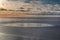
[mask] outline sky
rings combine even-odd
[[[54,8],[52,9],[56,10],[54,9],[59,9],[60,11],[60,0],[22,0],[18,1],[21,2],[27,3],[33,5],[36,4],[38,6],[44,5],[42,6],[44,7],[48,8],[47,7],[50,9]],[[4,1],[0,0],[0,4],[6,2],[4,0],[2,0]],[[31,3],[32,3],[33,4],[31,4]],[[18,2],[17,2],[17,3],[18,3]]]
[[[43,3],[44,4],[60,4],[60,0],[21,0],[27,3],[30,3],[30,1],[38,1]]]

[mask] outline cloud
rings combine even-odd
[[[36,7],[39,7],[43,10],[47,10],[45,11],[52,10],[50,11],[60,10],[60,3],[59,5],[60,1],[60,0],[20,0],[19,3],[23,2],[21,3],[25,4],[23,3],[29,3],[27,4],[32,5]],[[3,0],[0,0],[1,1]],[[1,3],[1,2],[0,1],[0,3]],[[13,2],[12,1],[12,3],[13,3]]]
[[[60,0],[30,0],[29,4],[30,3],[32,4],[30,5],[35,5],[36,7],[40,6],[40,8],[44,9],[42,10],[46,9],[48,11],[49,10],[53,11],[51,10],[56,11],[60,11],[60,3],[59,5],[60,1]]]

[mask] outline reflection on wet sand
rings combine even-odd
[[[0,26],[6,26],[19,27],[42,27],[51,26],[49,27],[53,26],[54,26],[54,25],[46,23],[41,23],[43,22],[39,23],[38,22],[38,21],[42,21],[43,20],[35,19],[12,19],[6,18],[8,19],[2,18],[0,20]],[[35,23],[34,24],[34,22],[35,22]]]

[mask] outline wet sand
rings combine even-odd
[[[16,14],[9,14],[9,11],[7,15],[4,11],[3,13],[0,13],[0,40],[60,40],[60,17],[59,17],[60,15],[59,16],[58,15],[54,17],[53,15],[51,16],[51,15],[50,16],[48,15],[48,16],[44,17],[44,15],[43,16],[40,15],[40,16],[36,17],[36,15],[34,15],[34,17],[33,16],[30,16],[30,15],[26,16],[26,14],[20,14],[21,15],[17,14],[17,17]],[[53,16],[53,17],[52,16]]]
[[[0,40],[60,40],[60,18],[55,18],[56,17],[48,18],[47,16],[46,18],[2,18],[0,19]],[[43,26],[44,24],[48,24],[46,26]],[[54,25],[54,26],[48,26],[48,25]],[[7,26],[8,23],[9,25]],[[13,24],[14,24],[14,25]],[[15,25],[15,26],[14,25]]]

